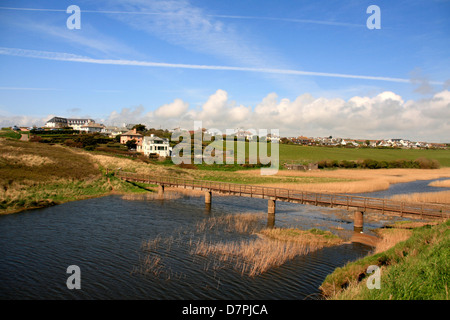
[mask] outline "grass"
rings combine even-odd
[[[12,213],[27,209],[39,208],[71,201],[108,194],[112,192],[121,193],[130,193],[143,192],[144,186],[125,182],[110,176],[105,176],[103,172],[104,165],[109,163],[103,158],[98,159],[86,152],[60,146],[52,146],[44,144],[27,142],[16,140],[0,138],[0,214]]]
[[[271,239],[283,241],[290,241],[307,244],[311,246],[337,245],[342,243],[342,239],[335,235],[329,231],[325,231],[315,228],[307,230],[301,230],[297,228],[267,228],[260,231],[260,235],[261,234]]]
[[[299,255],[303,255],[327,246],[331,246],[341,244],[342,240],[328,231],[324,231],[317,229],[311,229],[306,231],[295,228],[261,228],[261,214],[241,214],[239,215],[230,215],[210,218],[197,225],[197,232],[203,232],[218,228],[228,232],[236,232],[250,234],[255,234],[259,237],[244,240],[223,242],[212,242],[202,238],[192,244],[191,254],[211,257],[218,261],[213,264],[225,263],[242,274],[252,277],[262,274],[270,269],[281,265]]]
[[[318,161],[327,159],[336,160],[348,160],[371,159],[379,161],[389,161],[402,159],[409,160],[415,160],[421,158],[436,159],[442,167],[450,167],[450,150],[440,149],[388,149],[366,148],[350,148],[328,147],[291,145],[281,144],[279,149],[281,162],[288,160],[305,160]]]
[[[386,250],[363,258],[357,261],[348,264],[342,268],[338,268],[326,278],[321,287],[323,294],[329,299],[396,300],[449,300],[448,285],[450,278],[450,220],[433,226],[428,225],[412,229],[410,237],[398,243]],[[381,266],[381,289],[368,289],[366,285],[367,277],[366,270],[371,265]]]
[[[416,193],[400,195],[396,195],[390,198],[393,200],[408,202],[423,202],[427,203],[446,204],[450,204],[450,191],[442,191],[438,192]]]
[[[448,180],[434,181],[429,184],[429,186],[438,187],[445,187],[450,188],[450,179]]]
[[[442,167],[450,167],[450,149],[419,149],[373,148],[355,148],[335,147],[313,146],[306,146],[286,144],[279,144],[279,157],[280,163],[288,162],[292,160],[299,162],[306,162],[326,160],[334,160],[339,161],[343,160],[354,161],[358,160],[371,159],[378,161],[411,160],[416,160],[421,158],[437,160]],[[236,142],[234,144],[235,156],[240,148],[244,148],[241,144],[245,144],[245,158],[248,159],[249,153],[249,142]],[[218,141],[211,144],[219,150],[226,150],[225,140],[222,147]],[[267,143],[267,148],[269,156],[271,151],[271,144]]]
[[[0,138],[4,138],[19,139],[21,138],[21,133],[8,128],[2,128],[0,131]]]

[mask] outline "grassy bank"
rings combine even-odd
[[[143,187],[121,181],[111,176],[106,176],[100,162],[91,157],[85,152],[78,152],[66,147],[32,143],[9,139],[0,139],[0,214],[12,213],[28,209],[45,207],[62,203],[110,194],[112,192],[120,193],[137,192],[144,192]]]
[[[427,225],[420,227],[411,226],[410,235],[405,234],[405,225],[396,226],[387,232],[391,238],[396,238],[393,242],[400,241],[394,245],[387,246],[388,249],[348,264],[342,268],[338,268],[326,278],[321,287],[323,294],[329,299],[394,300],[448,300],[449,296],[448,284],[450,279],[450,220],[436,225]],[[366,272],[369,265],[378,265],[381,269],[381,289],[367,289],[367,280],[369,276]],[[404,235],[399,236],[400,232]]]

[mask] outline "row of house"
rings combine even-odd
[[[432,143],[422,142],[414,142],[409,140],[403,139],[374,140],[354,139],[343,139],[343,138],[328,136],[330,137],[310,137],[300,136],[298,137],[291,137],[287,139],[291,141],[295,144],[306,145],[338,146],[346,146],[357,147],[364,146],[376,148],[377,147],[384,147],[407,148],[434,148],[445,147],[445,145]]]
[[[161,157],[170,157],[172,154],[172,149],[169,144],[169,140],[165,138],[156,137],[153,133],[149,136],[144,136],[137,132],[135,128],[125,133],[120,136],[120,143],[125,144],[129,141],[135,140],[136,146],[136,151],[142,153],[147,156],[155,154]]]

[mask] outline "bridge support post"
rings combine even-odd
[[[363,230],[363,226],[364,220],[363,216],[364,214],[363,210],[359,209],[354,211],[354,231],[357,232],[362,232]]]
[[[163,197],[164,195],[164,185],[158,185],[158,195],[159,197]]]
[[[275,223],[275,222],[276,202],[274,198],[270,198],[268,201],[268,216],[267,227],[269,228],[273,228]]]
[[[212,195],[211,191],[206,191],[205,194],[205,204],[206,204],[209,205],[207,204],[211,205],[211,201]]]

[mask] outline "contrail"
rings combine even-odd
[[[246,20],[257,20],[276,21],[280,21],[296,23],[305,23],[327,25],[335,26],[354,27],[366,27],[366,25],[332,21],[320,20],[301,19],[287,18],[273,17],[251,16],[228,15],[212,14],[205,14],[206,17],[219,18],[229,19]],[[166,15],[171,16],[182,15],[181,13],[171,12],[160,12],[138,11],[120,11],[98,10],[87,10],[81,9],[81,13],[90,13],[113,14],[124,14],[147,15]],[[66,12],[66,9],[57,9],[35,8],[27,8],[5,7],[0,7],[0,10],[32,11],[51,12]]]
[[[10,48],[0,47],[0,54],[9,56],[13,56],[51,60],[60,61],[85,63],[109,65],[121,65],[126,66],[149,67],[172,68],[207,70],[235,71],[250,72],[280,74],[327,77],[342,78],[384,81],[406,83],[410,83],[410,79],[386,77],[332,73],[307,71],[284,69],[262,68],[243,67],[231,66],[205,65],[156,62],[118,59],[98,59],[67,53],[32,50],[16,48]],[[429,82],[435,84],[444,84],[441,82]]]

